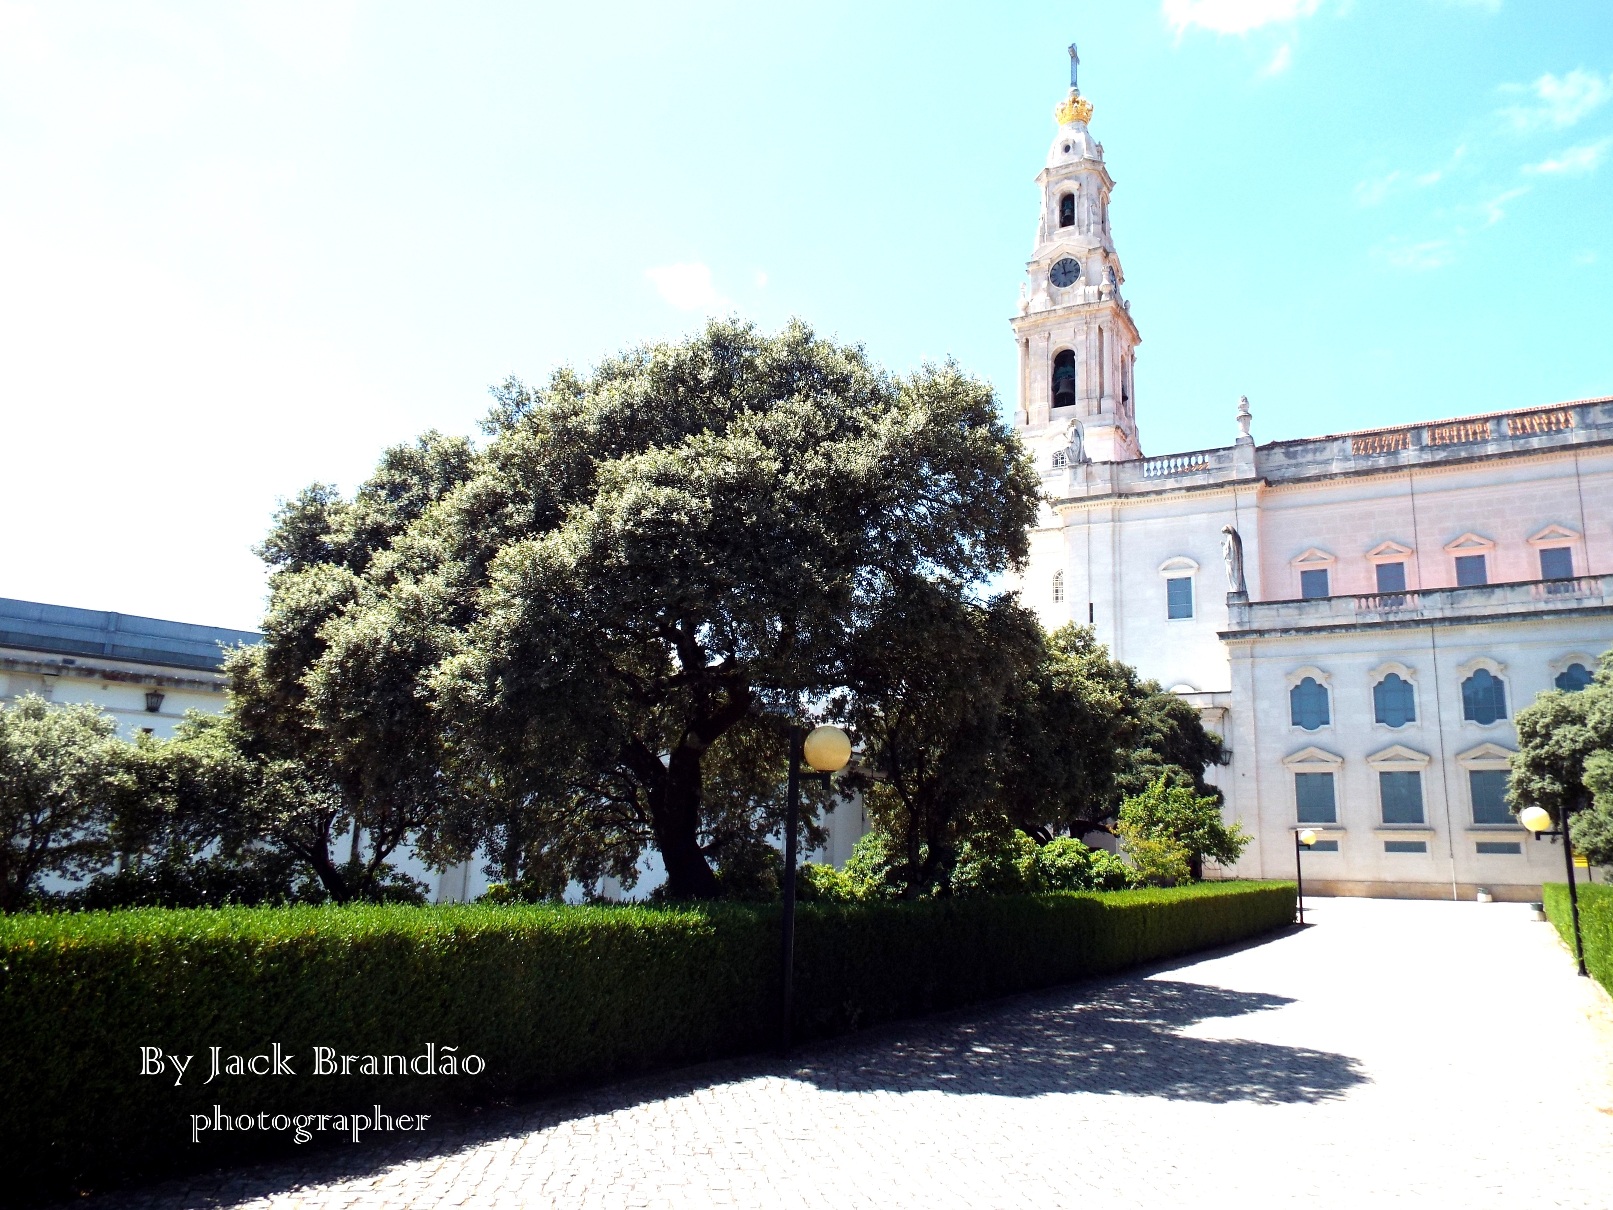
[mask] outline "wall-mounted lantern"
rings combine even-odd
[[[148,713],[158,713],[166,696],[159,690],[153,689],[146,692],[145,697],[145,708]]]

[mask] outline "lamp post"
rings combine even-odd
[[[1588,976],[1584,955],[1577,899],[1577,890],[1569,825],[1572,810],[1565,805],[1562,811],[1562,823],[1556,830],[1551,829],[1552,820],[1549,812],[1538,806],[1526,807],[1518,813],[1519,822],[1533,834],[1536,839],[1543,835],[1554,837],[1561,835],[1563,840],[1570,902],[1575,954],[1578,975]]]
[[[826,725],[817,727],[807,734],[799,724],[792,724],[789,733],[790,756],[789,761],[784,864],[782,884],[783,915],[782,920],[782,993],[780,1035],[782,1048],[790,1046],[793,1005],[793,959],[795,920],[797,839],[799,814],[801,763],[803,758],[814,772],[825,778],[845,767],[851,756],[851,740],[841,728]]]
[[[1304,925],[1303,892],[1301,853],[1302,849],[1309,849],[1316,843],[1317,835],[1313,829],[1304,829],[1295,833],[1296,882],[1297,886],[1296,899],[1299,925]]]

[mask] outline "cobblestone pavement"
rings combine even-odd
[[[416,1144],[386,1144],[314,1154],[300,1167],[268,1166],[93,1199],[98,1207],[575,1207],[1038,1207],[1314,1206],[1613,1207],[1613,1007],[1587,980],[1577,979],[1550,926],[1531,921],[1524,906],[1319,899],[1310,901],[1311,926],[1267,942],[1119,980],[1082,984],[804,1048],[795,1059],[718,1063],[470,1120]]]

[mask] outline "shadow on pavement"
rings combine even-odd
[[[430,1137],[405,1136],[358,1152],[339,1149],[310,1152],[298,1162],[273,1161],[251,1167],[202,1173],[138,1189],[111,1191],[75,1205],[82,1207],[172,1210],[227,1206],[312,1185],[365,1178],[398,1164],[449,1155],[464,1149],[741,1081],[767,1077],[797,1080],[840,1091],[923,1091],[1027,1097],[1063,1092],[1156,1096],[1205,1102],[1293,1103],[1332,1100],[1368,1078],[1349,1056],[1254,1041],[1187,1037],[1177,1031],[1210,1018],[1236,1017],[1280,1007],[1290,999],[1132,973],[1111,982],[1081,983],[916,1020],[896,1022],[840,1039],[806,1044],[790,1059],[760,1056],[719,1061],[572,1094],[442,1118]]]
[[[1335,1099],[1366,1079],[1357,1061],[1345,1055],[1249,1040],[1188,1037],[1177,1031],[1207,1019],[1235,1017],[1279,1007],[1292,1001],[1279,996],[1233,991],[1195,983],[1152,979],[1085,987],[1023,999],[1010,1010],[910,1024],[879,1049],[853,1043],[798,1066],[793,1074],[823,1087],[844,1091],[921,1091],[1020,1096],[1078,1092],[1154,1096],[1206,1102],[1295,1103]]]

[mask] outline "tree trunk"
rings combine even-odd
[[[667,872],[667,893],[673,900],[700,900],[717,898],[720,893],[720,884],[700,848],[699,839],[701,772],[699,753],[685,745],[672,753],[665,772],[651,789],[649,803],[653,832]]]

